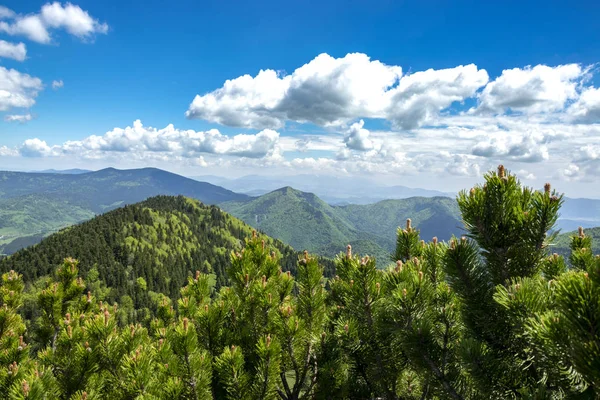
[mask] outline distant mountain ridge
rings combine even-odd
[[[276,177],[253,175],[232,179],[211,175],[192,177],[197,180],[209,182],[227,188],[236,192],[243,193],[253,196],[259,196],[286,186],[290,186],[301,191],[314,193],[329,204],[341,205],[346,204],[369,204],[388,199],[399,199],[413,197],[454,197],[454,194],[433,190],[407,187],[399,185],[387,186],[378,184],[369,179],[354,177],[338,177],[311,175],[300,175]],[[356,190],[360,187],[369,187],[368,191]]]
[[[600,200],[595,199],[577,198],[566,198],[564,203],[560,211],[560,217],[558,223],[560,229],[564,231],[574,231],[580,226],[587,228],[597,227],[600,226]]]
[[[68,169],[62,170],[50,169],[38,171],[31,171],[29,172],[36,173],[43,173],[64,174],[80,174],[92,172],[94,171],[90,170],[74,168],[75,169]]]
[[[225,201],[249,199],[247,195],[239,194],[209,183],[200,182],[156,168],[125,170],[109,168],[102,170],[78,174],[40,173],[31,173],[0,171],[0,254],[3,246],[19,238],[21,243],[24,237],[30,237],[25,242],[29,243],[61,228],[90,218],[123,205],[135,203],[157,195],[182,195],[196,199],[208,204],[215,204]],[[48,211],[55,210],[54,214]]]
[[[29,173],[0,171],[0,198],[7,198],[36,193],[44,193],[57,194],[68,200],[80,205],[84,204],[96,212],[101,212],[107,209],[115,207],[114,203],[127,204],[137,202],[158,194],[170,195],[179,194],[198,199],[204,203],[213,204],[225,201],[248,199],[247,195],[239,194],[212,184],[197,181],[159,169],[151,168],[120,170],[113,168],[107,168],[97,171],[79,174]]]
[[[390,199],[364,204],[349,204],[353,199],[370,196],[371,187],[358,180],[354,185],[343,179],[336,183],[312,178],[318,188],[331,183],[335,188],[343,186],[346,194],[354,194],[354,198],[346,197],[344,201],[334,202],[330,198],[293,188],[288,184],[255,197],[234,192],[210,183],[201,182],[162,170],[154,168],[128,170],[108,169],[79,174],[0,172],[0,252],[9,254],[24,246],[35,244],[45,236],[57,230],[126,204],[131,204],[156,195],[184,195],[207,204],[215,204],[251,225],[299,249],[305,249],[326,256],[331,256],[342,250],[349,242],[360,252],[384,258],[393,250],[397,226],[403,226],[406,218],[411,218],[427,240],[436,235],[440,240],[448,239],[452,234],[462,235],[462,225],[455,199],[443,196]],[[566,198],[557,227],[563,231],[575,230],[579,225],[585,228],[600,226],[600,200]],[[261,177],[255,176],[247,184],[258,184]],[[224,178],[207,176],[213,181],[228,181]],[[249,191],[255,194],[261,193],[261,188]]]

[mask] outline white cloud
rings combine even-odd
[[[597,160],[600,159],[600,145],[587,144],[589,145],[580,147],[577,152],[575,158],[578,161],[586,162],[587,161]]]
[[[27,139],[19,149],[20,154],[24,157],[40,157],[49,156],[53,154],[53,150],[45,141],[35,138],[33,139]]]
[[[207,167],[208,165],[208,164],[205,160],[203,156],[201,156],[195,159],[195,164],[201,167]]]
[[[448,159],[446,166],[446,171],[453,175],[465,176],[478,177],[481,175],[481,169],[478,163],[470,156],[462,154],[448,154],[443,152],[439,155]]]
[[[2,40],[0,40],[0,57],[9,58],[13,59],[17,61],[24,61],[27,53],[25,43],[13,43]]]
[[[289,75],[281,77],[275,70],[261,70],[256,77],[245,75],[232,80],[227,80],[222,87],[212,92],[195,97],[185,115],[189,118],[203,119],[225,125],[253,128],[282,128],[286,121],[307,122],[322,126],[338,126],[359,118],[387,118],[403,128],[413,128],[430,120],[454,102],[461,101],[473,95],[488,79],[487,72],[471,65],[442,70],[429,70],[402,77],[402,68],[398,66],[389,66],[377,61],[372,61],[366,54],[354,53],[341,58],[334,58],[326,54],[321,54]]]
[[[582,69],[577,63],[552,67],[544,65],[529,66],[525,68],[516,68],[503,71],[501,76],[488,84],[479,96],[479,104],[476,111],[483,112],[502,113],[508,110],[530,113],[551,112],[561,110],[567,101],[577,97],[577,86],[587,74],[587,70]]]
[[[340,149],[339,150],[336,154],[336,159],[339,160],[347,160],[351,158],[352,157],[352,153],[350,149],[346,147],[344,147]]]
[[[0,66],[0,111],[6,111],[12,108],[30,108],[34,103],[39,91],[43,89],[42,81],[39,79],[12,69],[7,69],[4,67]]]
[[[108,31],[108,25],[105,23],[101,23],[97,20],[91,17],[88,12],[83,10],[78,6],[68,3],[64,7],[58,1],[51,4],[45,4],[41,10],[41,15],[47,26],[58,29],[63,28],[71,34],[80,38],[87,38],[96,33],[106,34]]]
[[[191,130],[178,130],[171,124],[162,129],[143,126],[142,122],[137,119],[131,127],[121,128],[116,128],[101,136],[93,135],[79,141],[68,141],[63,144],[50,147],[45,142],[38,139],[28,139],[21,148],[21,154],[31,157],[36,156],[76,155],[93,158],[109,153],[126,153],[140,158],[162,156],[171,159],[179,157],[186,158],[198,158],[200,154],[214,154],[253,158],[274,157],[279,157],[278,148],[279,133],[275,131],[266,129],[254,135],[246,134],[241,134],[230,137],[222,134],[215,129],[204,132],[198,132]]]
[[[536,178],[535,174],[532,173],[527,171],[527,170],[522,169],[518,171],[517,170],[516,174],[519,178],[529,180],[535,180]]]
[[[369,138],[370,132],[366,129],[363,128],[364,124],[364,120],[360,120],[359,122],[352,124],[346,133],[344,137],[344,142],[347,148],[354,150],[363,151],[371,150],[374,146],[373,142]]]
[[[15,13],[11,10],[4,6],[0,5],[0,19],[13,18],[15,15]]]
[[[10,148],[6,146],[0,146],[0,156],[16,156],[19,154],[17,150],[15,149]],[[1,8],[0,10],[1,12]]]
[[[52,87],[55,91],[56,90],[63,87],[64,86],[64,82],[61,80],[54,80],[52,83]]]
[[[549,159],[548,147],[544,144],[547,139],[541,132],[528,132],[521,135],[511,132],[503,134],[500,134],[484,141],[477,143],[472,149],[472,154],[481,157],[487,157],[504,158],[517,161],[526,162],[541,162]]]
[[[579,122],[600,122],[600,88],[589,87],[584,90],[576,102],[571,105],[567,111],[569,115]]]
[[[476,91],[487,83],[489,78],[486,70],[480,70],[473,64],[440,70],[431,69],[403,77],[398,87],[392,91],[391,101],[386,113],[386,118],[402,129],[413,129],[426,123],[433,121],[439,112],[449,107],[455,102],[461,102],[475,95]]]
[[[24,114],[22,115],[6,115],[3,119],[7,122],[15,122],[24,123],[32,120],[33,116],[30,114]]]
[[[568,178],[569,179],[576,179],[580,177],[580,169],[577,165],[573,164],[569,164],[562,172],[564,177]]]
[[[38,14],[18,15],[11,10],[4,7],[0,10],[0,15],[12,22],[0,21],[0,31],[15,36],[24,36],[33,41],[45,44],[50,43],[52,39],[49,30],[52,29],[64,29],[70,34],[82,39],[89,40],[96,34],[106,34],[109,26],[105,23],[101,23],[96,19],[90,16],[88,12],[83,10],[78,6],[68,3],[63,6],[60,2],[46,3]]]
[[[12,36],[23,36],[33,41],[45,44],[50,43],[51,39],[50,35],[40,16],[36,15],[28,15],[26,16],[20,16],[16,17],[15,21],[11,23],[0,21],[0,32],[4,32]]]

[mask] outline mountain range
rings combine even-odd
[[[38,171],[31,171],[29,172],[38,173],[42,173],[63,174],[80,174],[92,172],[94,171],[90,170],[74,168],[75,169],[67,169],[63,170],[49,169]]]
[[[207,204],[215,204],[225,201],[248,199],[247,195],[239,194],[211,184],[197,181],[159,169],[149,168],[130,170],[120,170],[109,168],[98,171],[76,174],[52,173],[0,172],[0,246],[8,246],[8,250],[0,248],[0,252],[11,252],[20,247],[38,242],[44,236],[66,226],[89,219],[95,215],[114,209],[123,205],[135,203],[157,195],[182,195],[197,199]]]
[[[346,244],[351,244],[358,253],[371,255],[387,261],[394,248],[397,227],[404,225],[407,218],[411,218],[415,226],[421,230],[422,237],[430,239],[435,235],[441,240],[447,240],[454,234],[459,234],[461,225],[459,212],[455,200],[445,197],[435,197],[431,198],[415,197],[408,199],[386,200],[374,204],[335,206],[329,205],[314,194],[303,192],[287,186],[256,198],[246,200],[220,203],[221,208],[271,236],[278,238],[298,249],[305,249],[324,256],[330,256],[343,250]]]
[[[234,191],[252,196],[259,196],[283,187],[289,186],[301,191],[314,193],[327,203],[335,205],[354,204],[369,204],[388,199],[400,199],[412,197],[455,197],[455,193],[446,193],[440,191],[408,187],[399,185],[391,186],[380,185],[368,179],[357,177],[315,175],[299,174],[301,175],[279,176],[249,175],[233,179],[210,175],[191,177],[194,179],[212,183]],[[360,189],[369,187],[368,191]]]
[[[0,172],[0,254],[11,254],[21,248],[37,243],[44,237],[60,229],[89,219],[97,215],[124,205],[138,202],[157,195],[182,195],[199,200],[203,203],[216,205],[254,227],[298,249],[330,257],[339,252],[350,242],[360,254],[369,254],[381,260],[386,259],[394,247],[396,228],[404,225],[406,218],[411,218],[425,240],[437,235],[441,241],[462,233],[460,217],[454,198],[444,196],[432,196],[438,192],[425,192],[423,196],[379,201],[366,204],[349,204],[345,201],[333,203],[316,194],[298,190],[287,185],[254,197],[244,193],[238,193],[214,184],[199,181],[154,168],[123,170],[109,168],[100,171],[75,173],[42,173]],[[557,227],[564,232],[575,230],[579,226],[586,228],[600,226],[600,200],[586,199],[566,199]],[[352,184],[342,179],[335,187],[346,187],[346,194],[353,193],[357,196],[371,196],[372,188],[363,182]],[[237,184],[260,188],[262,177],[249,176],[247,185],[242,178]],[[309,185],[308,176],[301,175],[294,178],[298,184]],[[315,178],[312,183],[320,190],[328,185]],[[270,185],[283,184],[283,181],[268,179]],[[207,177],[215,183],[218,177]]]

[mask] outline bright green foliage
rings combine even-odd
[[[508,174],[501,165],[496,173],[490,173],[485,176],[485,184],[459,194],[458,202],[470,240],[464,237],[460,240],[452,239],[450,248],[445,257],[445,266],[451,288],[455,290],[462,303],[461,312],[466,331],[461,350],[462,359],[476,388],[485,396],[503,398],[517,395],[522,389],[536,388],[543,379],[543,373],[529,357],[527,345],[507,310],[494,300],[497,285],[501,289],[517,281],[537,276],[541,270],[548,242],[552,238],[547,236],[557,219],[562,197],[551,191],[548,184],[542,193],[523,187],[514,175]]]
[[[230,263],[230,251],[240,251],[246,238],[252,233],[251,227],[212,206],[206,206],[194,200],[183,197],[157,196],[137,204],[124,207],[110,212],[51,236],[35,247],[22,250],[8,258],[0,260],[0,271],[16,270],[23,274],[26,281],[31,282],[51,274],[56,266],[69,256],[79,260],[80,273],[100,300],[118,303],[124,295],[133,301],[132,309],[122,316],[128,322],[148,322],[156,309],[155,295],[162,292],[176,302],[182,287],[195,270],[214,274],[219,287],[228,284],[226,271]],[[285,269],[295,272],[299,253],[281,242],[263,237],[281,257]],[[320,259],[322,263],[332,268],[331,261]]]
[[[562,233],[558,235],[552,246],[552,251],[557,253],[567,258],[568,259],[571,253],[572,236],[576,235],[579,236],[578,232],[569,232],[567,233]],[[587,228],[585,231],[586,237],[591,238],[592,242],[591,248],[600,249],[600,227],[596,227],[594,228]]]
[[[332,284],[332,299],[334,307],[333,333],[339,349],[337,371],[328,376],[332,390],[325,398],[337,397],[368,398],[379,396],[388,399],[433,397],[446,398],[462,398],[459,367],[455,354],[455,345],[460,336],[461,327],[457,310],[457,299],[444,281],[444,274],[441,262],[447,247],[436,240],[429,244],[420,241],[418,233],[409,223],[406,230],[399,230],[399,247],[405,244],[395,267],[384,271],[377,269],[374,262],[368,257],[360,258],[352,255],[350,246],[346,255],[338,257],[336,266],[338,274]]]
[[[590,242],[581,228],[577,234],[572,236],[572,251],[571,260],[574,270],[555,274],[548,280],[541,277],[526,278],[498,291],[496,296],[499,303],[505,307],[514,319],[514,325],[519,327],[520,332],[530,345],[532,365],[543,366],[545,385],[543,392],[558,397],[596,398],[600,393],[600,337],[599,333],[600,323],[600,256],[591,256]],[[554,263],[564,265],[563,258],[555,255],[550,258]]]
[[[569,264],[561,254],[547,254],[561,199],[548,185],[542,193],[526,189],[502,168],[485,176],[485,184],[458,196],[468,236],[445,243],[434,238],[427,244],[411,224],[398,231],[395,264],[385,269],[377,268],[374,258],[353,255],[351,246],[335,260],[336,277],[326,280],[320,260],[306,253],[296,257],[296,264],[290,269],[276,243],[254,232],[243,246],[230,248],[225,284],[220,284],[218,272],[200,266],[195,274],[188,274],[178,296],[153,290],[152,274],[131,276],[135,297],[146,298],[152,313],[134,308],[130,294],[122,294],[118,305],[99,276],[103,266],[96,261],[88,271],[88,283],[79,276],[79,262],[66,257],[52,275],[33,281],[26,291],[21,275],[13,271],[3,274],[0,289],[0,397],[14,399],[233,399],[298,399],[594,399],[600,397],[600,257],[593,254],[592,242],[582,229],[572,237]],[[194,215],[210,218],[190,203],[191,213],[165,214],[153,208],[144,212],[148,223],[131,224],[123,231],[138,230],[134,239],[160,245],[158,251],[170,251],[161,229],[165,224],[184,236]],[[190,250],[200,242],[177,243]],[[220,210],[210,209],[211,218],[220,218]]]
[[[399,228],[397,230],[396,248],[394,253],[391,257],[393,261],[399,260],[403,262],[407,262],[413,258],[421,255],[423,248],[422,244],[420,241],[420,232],[411,226],[411,219],[407,219],[405,229]]]

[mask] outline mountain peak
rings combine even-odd
[[[287,194],[296,193],[300,193],[302,192],[298,190],[293,188],[290,186],[286,186],[282,187],[273,191],[273,192],[277,192]]]

